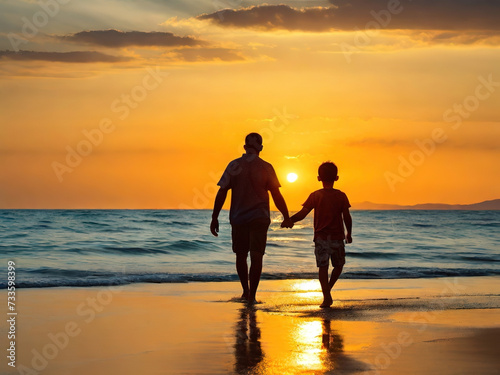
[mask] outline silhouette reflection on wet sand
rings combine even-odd
[[[344,370],[346,373],[348,369],[353,369],[353,359],[352,359],[344,353],[344,346],[343,337],[335,330],[331,329],[332,322],[328,319],[324,319],[322,322],[322,348],[324,349],[323,356],[323,365],[326,370],[338,370],[336,371]]]
[[[235,336],[235,369],[236,373],[248,373],[253,369],[263,360],[264,356],[261,345],[261,332],[258,326],[256,316],[256,309],[250,306],[240,309],[240,316],[236,325]]]
[[[325,318],[305,321],[294,326],[292,330],[282,336],[283,340],[278,351],[274,344],[271,355],[266,355],[262,347],[267,345],[264,340],[264,346],[261,337],[261,329],[257,320],[257,309],[253,307],[244,307],[239,310],[239,317],[235,325],[235,338],[234,353],[235,357],[234,372],[238,374],[264,374],[271,373],[296,374],[302,371],[326,374],[339,371],[344,374],[353,373],[369,369],[367,365],[352,358],[344,352],[344,340],[341,334],[333,328],[335,321]],[[267,324],[277,323],[265,320],[264,329],[275,329]]]

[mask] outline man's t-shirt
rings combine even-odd
[[[232,189],[230,215],[230,224],[245,224],[257,219],[270,218],[269,199],[268,191],[274,188],[279,188],[280,184],[274,169],[270,163],[266,162],[254,154],[243,154],[241,158],[236,159],[230,162],[217,185],[222,188]]]
[[[311,193],[303,206],[310,209],[314,209],[314,240],[318,239],[327,240],[341,240],[345,239],[345,234],[342,214],[343,210],[351,206],[345,193],[333,188],[329,189],[324,188]]]

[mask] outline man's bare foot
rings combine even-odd
[[[333,301],[330,297],[330,299],[325,299],[319,307],[322,308],[326,308],[330,307],[333,303]]]
[[[248,302],[248,296],[249,292],[247,291],[248,292],[243,292],[242,296],[241,294],[241,299],[243,300],[247,300]]]

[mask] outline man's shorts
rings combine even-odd
[[[317,267],[324,267],[329,265],[329,259],[331,259],[332,266],[343,266],[345,263],[345,249],[343,240],[329,240],[315,239],[315,252]]]
[[[267,233],[270,222],[270,218],[263,218],[254,220],[246,224],[242,224],[232,225],[232,244],[233,252],[239,254],[248,254],[249,251],[259,253],[263,255],[265,252],[267,237]]]

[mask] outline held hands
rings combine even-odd
[[[284,220],[283,221],[281,224],[281,228],[293,228],[294,224],[294,222],[289,218]]]

